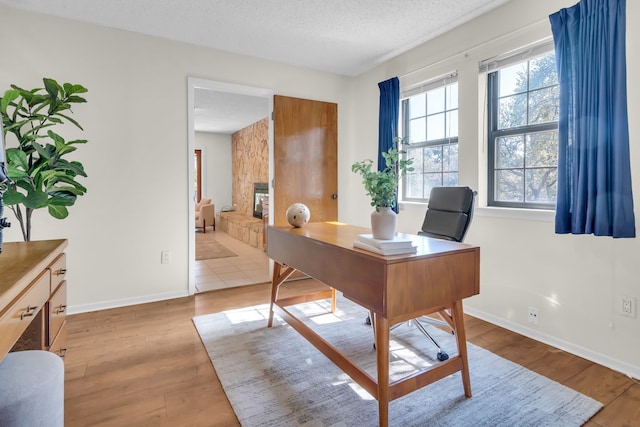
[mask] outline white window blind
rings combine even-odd
[[[547,39],[545,41],[491,58],[480,62],[479,67],[480,73],[489,73],[505,67],[543,55],[554,50],[554,46],[553,39]]]
[[[407,88],[403,88],[401,91],[401,98],[403,99],[441,87],[457,82],[458,78],[457,72],[453,72],[447,74],[416,85],[411,86]]]

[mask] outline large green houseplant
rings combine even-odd
[[[79,123],[71,117],[72,105],[87,102],[80,94],[86,93],[87,89],[80,85],[67,83],[61,85],[51,78],[43,78],[44,87],[27,90],[14,85],[0,98],[0,111],[4,127],[4,138],[7,144],[6,159],[9,177],[12,183],[4,195],[4,202],[15,215],[20,224],[24,240],[31,241],[31,219],[34,210],[46,207],[50,215],[60,220],[68,217],[68,207],[74,205],[77,197],[86,193],[86,188],[77,181],[77,177],[87,177],[81,162],[67,160],[66,156],[75,151],[78,144],[85,144],[86,140],[76,140],[66,141],[57,131],[66,121],[83,130]],[[11,141],[5,137],[9,134],[14,135],[18,145],[11,147]]]
[[[361,175],[364,188],[371,200],[371,206],[376,207],[371,217],[373,237],[381,239],[391,239],[395,233],[395,226],[396,222],[394,208],[397,202],[397,196],[399,185],[399,180],[409,172],[413,171],[413,159],[404,158],[405,151],[400,150],[396,147],[400,140],[396,139],[396,144],[381,154],[385,160],[385,167],[381,170],[374,169],[374,162],[369,159],[354,163],[351,171]]]

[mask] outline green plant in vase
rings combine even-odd
[[[60,220],[68,217],[68,207],[74,205],[77,197],[86,194],[86,188],[77,181],[77,177],[87,177],[81,162],[67,160],[66,156],[75,151],[78,144],[85,144],[87,140],[75,140],[67,141],[52,129],[61,127],[66,121],[83,130],[79,123],[70,116],[72,105],[87,102],[78,94],[86,93],[87,89],[80,85],[67,83],[60,85],[54,79],[43,78],[44,87],[27,90],[14,85],[0,98],[0,112],[4,127],[4,136],[12,133],[17,141],[17,147],[7,147],[6,160],[9,178],[13,182],[4,194],[4,202],[15,215],[20,224],[24,240],[31,241],[31,219],[34,210],[46,207],[50,215]]]
[[[368,159],[352,164],[352,172],[360,174],[366,192],[371,199],[371,206],[375,207],[375,211],[372,215],[372,224],[373,234],[375,238],[387,239],[392,239],[395,234],[395,213],[393,209],[396,205],[399,182],[407,173],[413,171],[413,159],[408,159],[404,158],[406,152],[393,146],[381,154],[385,160],[385,168],[381,170],[374,169],[374,162]],[[380,213],[393,218],[386,221],[392,222],[392,231],[386,230],[377,230],[376,226],[379,221]],[[396,146],[400,140],[396,139]]]

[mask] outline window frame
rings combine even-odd
[[[457,72],[452,72],[445,75],[422,83],[402,91],[401,100],[401,133],[403,141],[407,136],[407,133],[410,128],[410,116],[407,112],[410,98],[434,90],[447,87],[458,83],[458,76]],[[434,147],[450,145],[457,145],[459,155],[459,124],[455,137],[446,137],[435,140],[428,140],[416,143],[403,143],[401,147],[404,150],[409,147],[413,149],[417,148]],[[407,176],[402,177],[400,198],[399,203],[428,203],[428,194],[421,198],[407,196]],[[449,110],[447,104],[442,112],[445,117],[445,130],[447,125],[447,116],[449,112],[454,110],[458,112],[458,124],[459,122],[459,95],[456,101],[457,108]],[[450,173],[455,172],[458,178],[455,182],[459,183],[459,160],[458,167],[455,171],[445,171],[441,169],[439,173],[442,181],[445,173]],[[425,118],[429,116],[425,105]],[[424,176],[424,168],[420,173]],[[459,94],[459,86],[458,84],[457,93]],[[404,158],[408,157],[405,153]]]
[[[550,203],[501,201],[495,200],[496,194],[496,142],[498,138],[519,135],[525,136],[531,134],[553,130],[558,131],[558,121],[525,125],[506,129],[498,129],[499,114],[498,110],[500,98],[499,93],[499,83],[498,74],[500,70],[510,65],[531,61],[543,55],[553,52],[553,46],[547,43],[534,48],[530,48],[524,53],[514,54],[493,63],[498,62],[502,65],[493,67],[487,73],[487,153],[488,157],[487,170],[487,206],[501,208],[511,208],[541,210],[555,210],[555,201]],[[526,176],[526,171],[536,169],[533,167],[528,169],[525,164],[523,168]],[[524,197],[527,189],[526,184],[523,188]],[[527,88],[527,95],[534,91]],[[527,103],[527,114],[529,110],[529,103]]]

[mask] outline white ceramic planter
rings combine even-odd
[[[379,207],[378,210],[372,212],[371,217],[371,225],[373,237],[377,239],[386,240],[390,240],[394,238],[396,233],[397,214],[389,207]]]

